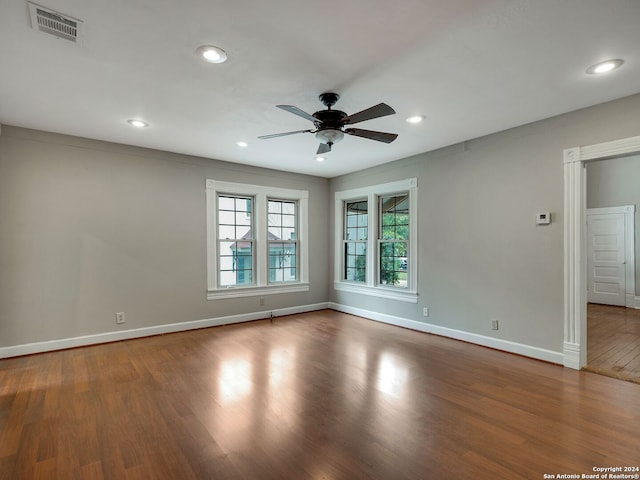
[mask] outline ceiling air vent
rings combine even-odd
[[[82,21],[36,4],[28,2],[31,17],[32,27],[38,31],[56,36],[73,42],[78,43],[81,31]]]

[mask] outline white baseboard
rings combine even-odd
[[[33,354],[110,342],[197,329],[245,322],[269,318],[272,312],[275,317],[326,309],[329,308],[329,303],[312,304],[258,312],[199,320],[162,325],[82,336],[69,338],[4,347],[0,347],[0,358],[5,358]]]
[[[636,296],[632,293],[626,293],[625,300],[625,305],[627,308],[631,308],[636,309],[640,308],[640,297]]]
[[[563,353],[532,346],[486,336],[464,331],[449,328],[366,310],[329,302],[329,308],[346,313],[355,315],[393,325],[463,341],[529,357],[545,361],[562,365],[564,358]]]
[[[448,328],[366,310],[329,302],[320,303],[221,317],[191,321],[104,333],[4,347],[0,347],[0,358],[6,358],[111,342],[139,338],[156,335],[245,322],[268,318],[272,312],[275,317],[320,310],[328,308],[397,326],[460,340],[558,364],[566,364],[563,353],[463,331]]]

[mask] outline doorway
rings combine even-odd
[[[635,224],[636,204],[640,204],[640,191],[637,186],[640,176],[640,156],[626,156],[620,158],[591,162],[587,165],[587,206],[586,215],[587,237],[587,362],[586,369],[617,378],[640,382],[640,311],[636,310],[636,296],[635,237],[637,233]]]
[[[564,241],[565,245],[564,266],[564,296],[565,300],[564,317],[563,363],[567,368],[582,369],[587,363],[587,239],[586,216],[586,166],[588,162],[638,154],[640,150],[640,136],[624,139],[592,145],[565,149],[563,161],[564,165]]]

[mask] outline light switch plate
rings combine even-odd
[[[542,212],[544,213],[537,213],[536,216],[536,224],[539,225],[549,225],[551,222],[551,213],[547,212]]]

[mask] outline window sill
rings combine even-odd
[[[297,283],[295,284],[278,285],[239,287],[230,287],[207,291],[207,300],[224,299],[248,297],[291,293],[304,292],[309,291],[309,283]]]
[[[334,289],[336,290],[366,295],[411,303],[418,303],[418,297],[417,292],[407,291],[400,291],[396,289],[385,287],[376,287],[336,281],[334,284]]]

